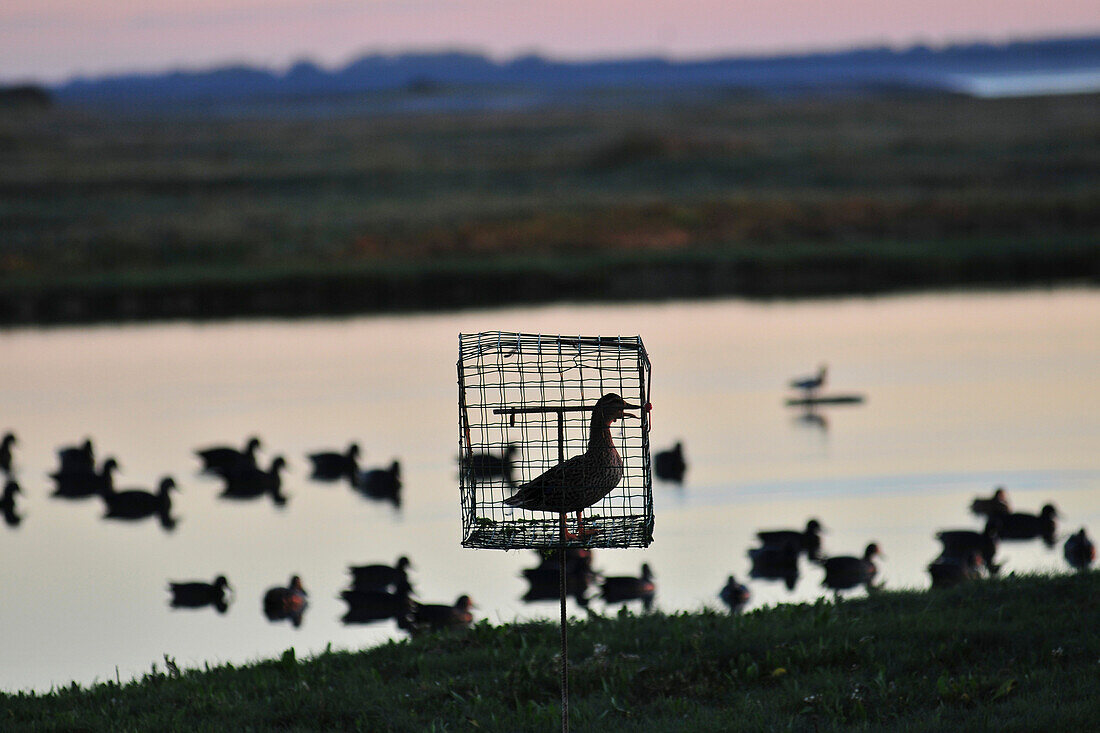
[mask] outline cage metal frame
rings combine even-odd
[[[458,384],[459,388],[459,454],[463,547],[491,549],[612,548],[647,547],[652,541],[654,519],[649,434],[649,399],[651,364],[640,336],[570,336],[493,331],[459,334]],[[502,502],[520,485],[586,448],[592,405],[609,391],[639,405],[635,420],[629,417],[612,424],[612,438],[623,460],[623,479],[608,495],[585,510],[585,526],[595,533],[567,539],[562,533],[560,514],[514,508]],[[508,456],[499,475],[478,475],[474,455]]]

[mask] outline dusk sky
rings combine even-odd
[[[1100,4],[1093,0],[688,0],[644,2],[621,0],[150,0],[142,3],[103,0],[5,0],[0,6],[0,80],[60,81],[72,76],[213,66],[236,61],[279,68],[304,57],[326,66],[339,66],[364,53],[451,49],[478,51],[503,59],[530,52],[567,59],[654,54],[689,57],[808,51],[883,44],[899,47],[978,40],[995,41],[1100,33]]]

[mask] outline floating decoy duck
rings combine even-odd
[[[359,444],[352,442],[345,453],[333,452],[321,452],[309,454],[308,457],[313,466],[311,478],[324,481],[333,481],[343,478],[353,482],[359,471],[358,460],[360,453]]]
[[[225,446],[218,446],[194,451],[203,463],[202,471],[228,477],[239,472],[257,467],[255,453],[262,446],[258,437],[253,436],[248,440],[244,449],[240,450]]]
[[[1088,569],[1095,560],[1096,554],[1095,546],[1082,527],[1079,531],[1068,538],[1064,544],[1064,555],[1068,563],[1077,570],[1084,571]]]
[[[840,556],[827,558],[822,563],[826,573],[822,584],[837,592],[855,587],[859,585],[864,585],[869,587],[877,571],[873,558],[881,555],[877,542],[868,544],[862,557]]]
[[[286,460],[281,456],[277,456],[273,459],[270,470],[266,471],[254,466],[229,475],[224,476],[225,484],[221,497],[229,499],[252,499],[267,495],[271,496],[276,505],[281,506],[286,503],[286,498],[281,492],[281,479],[280,472],[286,467]]]
[[[935,536],[941,543],[943,547],[943,554],[958,557],[967,557],[971,551],[975,551],[981,556],[984,566],[990,574],[996,574],[1000,567],[994,561],[998,545],[998,539],[995,527],[988,521],[982,533],[971,530],[946,530],[937,532]]]
[[[348,610],[341,620],[345,624],[363,624],[388,619],[405,619],[412,612],[413,602],[409,597],[411,589],[407,583],[399,583],[393,592],[380,590],[355,588],[343,591],[340,596],[348,605]]]
[[[17,441],[16,436],[11,432],[7,432],[0,443],[0,470],[7,474],[11,474],[12,464],[12,447]]]
[[[401,585],[408,585],[407,570],[412,564],[406,556],[401,556],[393,566],[378,564],[359,566],[350,566],[349,571],[353,577],[352,585],[354,590],[383,590]]]
[[[308,596],[298,575],[293,575],[287,587],[274,587],[266,591],[263,601],[263,611],[269,621],[277,621],[287,619],[296,627],[301,625],[303,616],[308,604]]]
[[[560,600],[561,566],[559,549],[546,554],[540,553],[541,563],[538,567],[523,569],[522,574],[529,583],[529,587],[522,600],[526,602],[534,602],[548,600]],[[566,596],[573,596],[580,607],[586,607],[588,602],[588,590],[596,575],[592,568],[592,552],[584,548],[566,548],[565,573]]]
[[[980,552],[973,549],[964,554],[952,554],[944,553],[939,556],[928,566],[932,587],[937,588],[950,587],[966,581],[981,578],[985,563]]]
[[[611,423],[625,417],[637,417],[623,410],[639,408],[627,403],[616,393],[607,393],[599,399],[593,408],[587,451],[560,463],[530,481],[518,487],[516,493],[503,501],[510,506],[530,510],[560,513],[562,532],[567,538],[578,539],[587,534],[583,526],[582,512],[609,494],[621,481],[623,474],[623,461],[613,443],[610,428]],[[576,511],[578,532],[574,534],[567,529],[565,515]]]
[[[5,522],[8,526],[15,527],[20,524],[21,518],[16,511],[15,502],[15,493],[22,493],[18,483],[13,480],[8,480],[5,485],[2,495],[0,495],[0,510],[3,514]]]
[[[1026,513],[1012,513],[990,517],[990,521],[994,526],[999,537],[1004,540],[1028,540],[1040,537],[1048,547],[1053,547],[1055,538],[1057,512],[1053,504],[1046,504],[1038,516]]]
[[[641,600],[646,611],[650,610],[656,589],[649,563],[644,563],[641,567],[641,577],[625,576],[614,576],[604,578],[601,584],[601,596],[605,602],[610,603],[626,602],[633,600]]]
[[[735,576],[729,575],[725,586],[720,590],[719,597],[729,608],[731,613],[736,613],[741,611],[750,599],[751,594],[748,587],[736,581]]]
[[[802,390],[810,394],[822,387],[826,380],[827,374],[827,364],[821,364],[815,376],[800,377],[790,381],[789,384],[791,388]]]
[[[99,472],[92,470],[60,472],[49,474],[55,482],[54,497],[71,499],[111,493],[114,489],[114,483],[113,474],[119,467],[115,458],[109,457],[104,462]]]
[[[225,576],[220,574],[212,583],[198,581],[182,582],[169,582],[169,589],[172,596],[170,606],[174,608],[200,608],[208,606],[214,607],[219,613],[225,613],[228,608],[228,603],[225,596],[226,590],[232,590]]]
[[[102,494],[108,508],[104,518],[123,519],[128,520],[139,519],[154,515],[168,516],[171,506],[170,491],[177,487],[172,477],[164,477],[160,482],[157,493],[136,489],[117,492],[113,490]]]
[[[757,536],[764,546],[774,546],[790,545],[800,552],[805,552],[808,559],[815,560],[820,558],[821,541],[820,534],[823,530],[819,521],[815,519],[809,519],[804,531],[792,530],[775,530],[758,532]]]
[[[682,442],[677,442],[671,449],[658,452],[654,455],[654,471],[657,477],[663,480],[678,483],[682,483],[686,468],[686,463],[684,458]]]
[[[509,444],[501,455],[488,452],[473,452],[462,461],[474,482],[488,481],[500,478],[510,486],[514,487],[515,483],[513,475],[513,461],[518,449],[515,444]]]
[[[998,486],[991,497],[986,498],[980,497],[973,499],[970,508],[971,512],[978,515],[983,515],[987,517],[1002,515],[1010,513],[1010,508],[1008,503],[1006,491],[1003,487]]]
[[[91,439],[86,439],[81,446],[69,446],[58,449],[57,453],[59,461],[58,473],[67,474],[93,473],[95,469],[94,451]]]
[[[356,479],[354,487],[358,492],[371,499],[389,501],[396,506],[400,506],[400,492],[402,487],[400,462],[395,460],[388,469],[377,468],[361,472]]]
[[[404,619],[399,619],[399,626],[413,633],[463,628],[469,627],[473,619],[470,609],[475,607],[468,595],[461,595],[452,606],[436,604],[421,604],[414,601]]]

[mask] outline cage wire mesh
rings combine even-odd
[[[460,469],[463,540],[464,547],[499,549],[577,547],[602,548],[647,547],[652,539],[653,515],[648,416],[650,363],[641,338],[528,334],[495,331],[460,335],[458,360]],[[594,403],[607,393],[615,393],[640,408],[611,425],[612,441],[623,460],[623,477],[611,492],[584,511],[585,535],[562,541],[560,514],[516,508],[503,503],[519,487],[562,461],[586,452]]]

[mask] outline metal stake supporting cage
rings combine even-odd
[[[653,521],[652,486],[648,439],[650,362],[640,337],[567,336],[497,332],[460,335],[458,368],[463,546],[494,549],[581,547],[598,548],[646,547],[652,541]],[[559,463],[586,451],[593,404],[609,392],[642,406],[635,420],[627,417],[612,424],[612,441],[623,460],[623,476],[616,488],[586,511],[587,535],[566,540],[557,514],[514,508],[503,502],[519,487]]]

